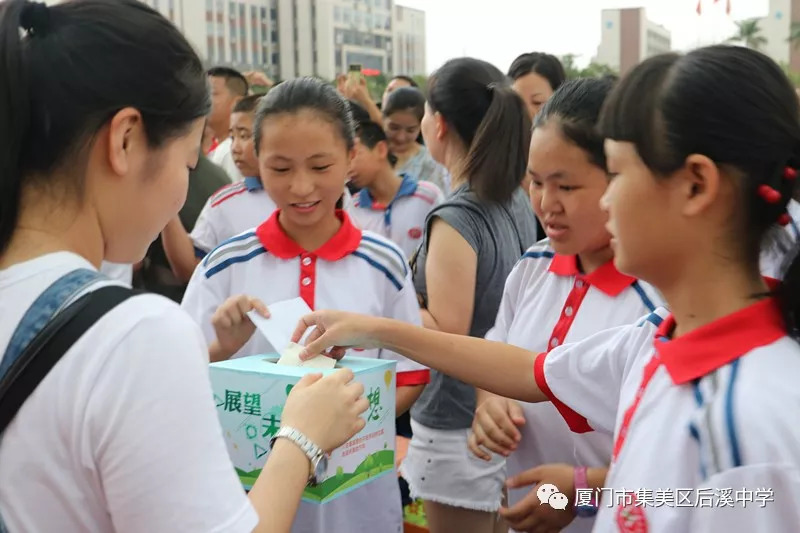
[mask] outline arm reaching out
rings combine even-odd
[[[303,316],[291,339],[297,343],[309,327],[314,328],[308,337],[301,359],[307,359],[322,353],[338,359],[342,358],[347,347],[388,349],[472,385],[503,396],[529,402],[547,401],[547,397],[537,386],[533,371],[536,354],[514,346],[482,339],[428,330],[399,321],[336,311],[319,311]]]

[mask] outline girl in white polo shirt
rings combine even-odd
[[[348,105],[333,88],[313,78],[301,78],[278,85],[264,97],[256,113],[255,140],[263,183],[279,208],[264,223],[227,241],[207,255],[188,284],[182,307],[199,322],[210,348],[212,360],[276,351],[261,334],[254,334],[254,326],[245,313],[255,307],[299,296],[312,308],[336,308],[420,324],[421,319],[408,265],[401,250],[388,239],[356,228],[345,211],[335,209],[347,176],[354,145],[354,129]],[[352,531],[374,531],[399,532],[402,526],[401,501],[396,476],[388,475],[327,504],[303,503],[293,530],[300,532],[348,533]],[[397,414],[409,409],[428,380],[428,370],[388,350],[368,349],[357,354],[362,357],[397,359]]]
[[[602,105],[614,82],[607,78],[573,80],[561,86],[536,116],[530,148],[528,168],[532,204],[549,237],[525,253],[507,280],[495,325],[486,335],[487,339],[509,343],[534,351],[545,352],[561,344],[575,342],[605,329],[634,322],[641,316],[654,310],[660,299],[648,285],[618,271],[614,265],[609,233],[605,228],[607,216],[598,203],[609,182],[602,137],[595,130]],[[579,424],[567,425],[553,405],[524,403],[479,391],[470,447],[479,458],[491,459],[485,449],[507,456],[508,475],[514,476],[537,465],[561,462],[557,477],[545,480],[562,486],[565,481],[580,483],[588,468],[606,468],[611,460],[612,435],[592,431]],[[506,519],[516,530],[527,531],[530,523],[553,521],[560,527],[566,526],[574,515],[539,505],[536,492],[525,487],[509,491],[510,516]],[[591,531],[594,521],[585,517],[573,521],[564,531]],[[496,428],[507,428],[514,433],[513,438],[493,438]]]
[[[361,344],[386,347],[493,392],[527,401],[552,400],[565,419],[614,434],[611,466],[599,510],[594,531],[623,533],[694,531],[794,532],[800,530],[800,431],[795,417],[799,401],[800,349],[797,338],[800,303],[800,262],[796,256],[778,283],[764,281],[758,269],[762,242],[791,221],[786,209],[797,183],[800,160],[800,107],[794,89],[779,66],[763,54],[741,47],[711,46],[682,55],[668,54],[648,59],[633,69],[620,83],[606,103],[600,126],[613,179],[601,203],[609,212],[609,228],[618,269],[648,281],[662,293],[672,313],[659,309],[634,326],[623,326],[595,334],[586,340],[538,354],[505,344],[443,334],[388,321],[333,312],[306,316],[296,334],[315,324],[309,355],[334,346]],[[537,485],[537,475],[521,475],[522,481]],[[567,486],[567,500],[576,502]]]
[[[312,464],[290,437],[279,439],[249,496],[245,495],[226,450],[209,383],[206,345],[197,325],[172,301],[154,294],[133,295],[90,325],[56,362],[43,362],[44,351],[27,360],[29,349],[55,340],[44,335],[70,301],[113,283],[97,272],[103,260],[126,265],[140,261],[154,238],[180,208],[186,194],[189,171],[197,162],[209,97],[203,63],[173,24],[141,2],[84,0],[53,5],[12,0],[0,4],[0,196],[0,377],[4,425],[0,442],[0,531],[84,533],[119,532],[288,532]],[[353,374],[345,372],[316,381],[313,377],[290,393],[282,418],[324,449],[336,448],[364,426],[357,413],[368,405],[360,385],[347,383]],[[50,369],[35,387],[11,395],[8,383],[34,383],[29,369]],[[6,419],[18,399],[23,401],[11,420]]]

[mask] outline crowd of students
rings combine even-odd
[[[269,317],[271,303],[300,296],[313,311],[296,327],[295,342],[310,328],[303,358],[323,353],[340,359],[351,348],[359,356],[397,361],[396,415],[410,413],[412,441],[399,469],[413,496],[423,500],[431,533],[555,532],[800,531],[800,437],[793,411],[800,403],[794,377],[800,369],[797,174],[800,170],[800,103],[781,67],[762,54],[742,47],[714,46],[648,59],[621,78],[567,80],[558,59],[542,52],[521,54],[506,73],[477,58],[451,59],[430,76],[425,94],[405,75],[391,80],[378,106],[361,83],[300,78],[279,83],[262,96],[250,94],[245,76],[221,66],[206,71],[185,38],[163,17],[137,0],[73,0],[51,7],[22,0],[0,2],[0,103],[4,144],[0,154],[0,457],[0,531],[127,531],[402,532],[399,481],[387,475],[323,505],[300,500],[316,466],[304,442],[329,453],[364,428],[365,392],[348,370],[306,376],[290,392],[282,416],[283,431],[250,493],[243,491],[224,445],[208,378],[208,362],[274,351],[247,315],[251,310]],[[146,291],[122,293],[66,345],[59,329],[73,310],[104,306],[115,277]],[[769,502],[698,505],[701,491],[771,490]],[[690,490],[689,506],[653,505],[647,494],[663,489]],[[566,510],[546,503],[540,495],[552,484],[568,498]]]

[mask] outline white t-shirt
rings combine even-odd
[[[223,187],[208,199],[199,216],[190,236],[192,240],[197,257],[202,257],[228,239],[244,231],[257,226],[269,218],[276,208],[275,204],[264,189],[260,180],[255,177],[248,177],[239,182]]]
[[[767,533],[800,531],[800,425],[796,422],[800,396],[796,381],[800,371],[800,345],[786,335],[776,301],[766,299],[670,341],[675,321],[661,308],[636,326],[624,326],[596,334],[578,343],[559,347],[538,356],[533,370],[540,390],[563,403],[564,419],[582,415],[596,430],[615,432],[614,458],[605,486],[617,490],[604,492],[594,531],[602,533],[746,531]]]
[[[259,521],[236,476],[225,447],[209,384],[206,346],[196,324],[175,304],[159,295],[135,295],[104,316],[64,355],[20,409],[0,440],[0,513],[11,532],[164,532],[186,531],[209,532],[250,532]],[[94,269],[83,257],[61,251],[0,270],[0,353],[4,353],[14,331],[31,304],[50,284],[73,269]]]
[[[210,161],[216,164],[225,170],[233,184],[242,181],[244,178],[233,160],[231,151],[232,147],[232,139],[229,137],[217,145],[217,147],[207,155]]]
[[[579,341],[608,328],[634,323],[642,316],[654,310],[662,301],[657,292],[649,285],[617,271],[612,260],[588,275],[580,274],[575,256],[557,255],[545,240],[528,249],[507,279],[495,326],[487,334],[485,338],[522,347],[535,352],[545,352],[558,345]],[[589,431],[580,419],[566,424],[553,403],[522,403],[526,424],[519,428],[522,438],[516,450],[507,459],[508,473],[511,477],[538,465],[560,463],[592,467],[606,467],[611,461],[612,437],[610,432]],[[576,519],[564,531],[570,532],[591,531],[593,520]],[[509,504],[514,505],[530,492],[531,486],[509,491]]]
[[[100,272],[112,279],[123,283],[128,286],[132,285],[133,271],[133,264],[122,264],[103,261],[101,265]]]
[[[404,175],[403,181],[394,199],[387,205],[375,203],[368,189],[362,189],[353,199],[353,204],[349,211],[354,223],[361,228],[381,235],[391,240],[401,248],[407,258],[411,258],[421,243],[425,230],[425,223],[427,215],[434,207],[442,202],[444,195],[436,185],[427,181],[416,181]]]
[[[230,296],[244,294],[258,298],[266,304],[301,296],[312,309],[335,309],[402,320],[417,325],[421,324],[420,312],[410,275],[410,269],[397,246],[380,236],[356,229],[345,212],[340,211],[342,225],[336,235],[313,253],[304,250],[287,236],[278,223],[277,210],[270,219],[257,228],[233,238],[207,255],[195,271],[181,305],[201,325],[207,342],[212,342],[216,337],[211,321],[212,314]],[[401,500],[396,475],[386,476],[323,505],[302,502],[292,531],[299,533],[348,533],[366,531],[399,533],[402,526]],[[359,357],[397,360],[397,386],[425,384],[429,379],[428,369],[392,351],[372,349],[356,352]],[[235,356],[276,352],[264,336],[257,332]]]
[[[781,278],[783,263],[786,256],[786,253],[773,246],[762,251],[760,262],[762,275],[777,279]],[[793,221],[785,226],[785,230],[789,236],[788,243],[796,244],[800,239],[800,203],[794,200],[790,200],[787,207],[787,211]]]

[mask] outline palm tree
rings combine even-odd
[[[759,50],[767,43],[767,39],[761,34],[762,30],[759,25],[759,18],[752,18],[745,20],[736,22],[737,28],[737,33],[729,38],[727,42],[739,42],[743,44],[747,47],[755,50]]]

